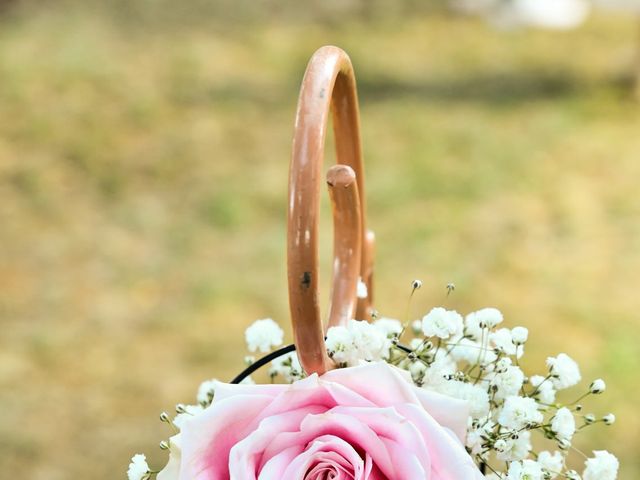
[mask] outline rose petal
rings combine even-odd
[[[278,454],[270,458],[262,467],[257,480],[282,480],[285,471],[294,459],[303,452],[303,447],[296,445],[277,453]]]
[[[369,400],[374,405],[382,407],[391,406],[401,403],[410,403],[419,404],[419,400],[416,394],[417,388],[408,380],[403,371],[384,362],[368,363],[355,367],[331,370],[322,376],[320,380],[336,383],[356,393]]]
[[[181,461],[181,434],[177,434],[170,438],[170,454],[168,463],[165,467],[157,476],[157,480],[178,480]]]
[[[466,437],[467,424],[467,420],[469,416],[469,407],[468,402],[423,389],[417,389],[417,396],[423,408],[435,419],[438,424],[451,430],[463,444]]]
[[[182,460],[180,474],[181,479],[198,480],[220,480],[229,478],[228,457],[233,446],[255,429],[260,414],[273,400],[271,396],[242,394],[230,397],[217,401],[198,415],[186,420],[181,430],[182,452]]]
[[[291,387],[290,385],[282,384],[231,384],[218,381],[214,382],[215,402],[220,401],[226,398],[238,395],[256,395],[269,396],[274,398]]]
[[[389,449],[401,448],[405,453],[400,457],[405,457],[408,452],[412,453],[424,470],[429,471],[431,462],[429,452],[425,446],[425,442],[420,431],[397,412],[396,407],[378,408],[367,408],[338,406],[331,410],[331,414],[343,415],[357,420],[371,428]]]
[[[420,431],[430,455],[431,463],[432,480],[441,480],[484,479],[478,469],[460,441],[451,431],[440,426],[432,416],[418,405],[403,404],[395,407],[403,418]]]

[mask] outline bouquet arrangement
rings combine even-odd
[[[618,467],[617,457],[604,450],[585,457],[584,466],[570,465],[566,457],[571,450],[583,455],[574,445],[575,438],[586,428],[597,424],[612,425],[615,415],[595,416],[582,405],[588,396],[603,394],[607,384],[599,378],[580,387],[581,377],[579,366],[565,353],[549,358],[539,374],[527,375],[519,366],[529,336],[526,327],[505,328],[500,310],[485,307],[464,317],[455,311],[436,306],[421,319],[409,323],[375,315],[372,322],[352,320],[347,325],[329,328],[326,338],[326,350],[339,368],[321,376],[305,374],[292,347],[280,348],[258,361],[252,356],[245,357],[249,367],[232,385],[210,380],[201,383],[195,405],[177,405],[174,418],[163,412],[160,418],[179,432],[159,446],[170,451],[170,462],[157,476],[158,480],[199,479],[445,479],[538,480],[560,478],[575,480],[616,480]],[[283,344],[283,331],[271,318],[254,322],[245,332],[249,352],[268,352]],[[157,473],[148,467],[143,455],[135,455],[129,469],[129,480],[151,479]],[[255,385],[248,373],[267,364],[271,385]],[[566,402],[559,402],[556,395],[571,388],[576,393]],[[545,449],[533,451],[532,438],[535,434],[545,442]],[[413,281],[413,289],[419,288],[420,281]]]
[[[463,315],[439,306],[412,322],[382,317],[372,309],[373,234],[365,228],[362,166],[354,75],[348,56],[336,47],[324,47],[313,56],[304,78],[298,108],[290,174],[288,256],[289,297],[295,344],[282,347],[284,332],[272,319],[258,320],[245,331],[249,352],[267,354],[261,358],[246,357],[247,369],[228,384],[209,379],[200,385],[195,405],[177,404],[175,416],[163,412],[159,418],[175,431],[159,447],[169,451],[169,461],[162,470],[150,469],[143,454],[133,456],[128,472],[129,480],[400,480],[547,480],[557,478],[572,480],[616,480],[618,460],[605,449],[586,456],[574,447],[575,436],[594,424],[612,425],[616,418],[611,414],[596,417],[582,406],[587,397],[605,392],[605,381],[598,379],[580,388],[581,375],[578,365],[565,353],[547,359],[547,366],[534,374],[524,373],[519,364],[529,337],[526,327],[503,327],[503,315],[493,307]],[[334,276],[328,330],[322,324],[318,306],[317,241],[320,177],[325,131],[331,105],[333,112],[338,164],[326,174],[334,215]],[[255,384],[249,375],[268,364],[271,383]],[[574,397],[562,402],[556,394],[577,387]],[[584,465],[571,464],[571,451],[584,455]],[[545,442],[542,449],[533,449],[535,435]],[[410,298],[422,283],[413,281]]]

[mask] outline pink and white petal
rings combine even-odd
[[[405,446],[393,440],[386,438],[382,438],[386,448],[389,453],[394,460],[395,472],[395,476],[390,478],[401,480],[423,479],[432,480],[429,474],[431,470],[430,465],[430,460],[426,462],[422,461],[414,454],[409,453]]]
[[[457,399],[434,392],[416,388],[419,401],[425,410],[435,419],[437,423],[449,429],[464,443],[466,437],[467,423],[469,416],[469,405],[467,401]]]
[[[214,402],[223,400],[223,399],[237,395],[256,395],[269,396],[274,398],[289,388],[289,385],[283,384],[232,384],[216,381],[214,384],[214,390],[215,394],[214,398]]]
[[[369,400],[374,404],[381,407],[390,406],[400,403],[407,403],[420,404],[416,392],[417,388],[408,379],[405,372],[384,362],[368,363],[353,367],[331,370],[320,377],[321,381],[337,383]]]
[[[157,480],[179,480],[179,476],[181,461],[181,434],[177,434],[170,438],[170,450],[169,461],[162,471],[159,472],[157,476]]]
[[[260,419],[260,414],[273,401],[273,397],[262,395],[250,395],[242,394],[216,401],[208,408],[198,415],[186,420],[181,430],[182,458],[180,473],[181,480],[229,480],[228,460],[231,448],[256,428]]]
[[[303,452],[303,447],[301,446],[295,445],[278,453],[278,454],[271,457],[262,467],[259,473],[258,480],[283,480],[285,471],[295,458]]]
[[[430,453],[432,475],[432,480],[474,480],[478,478],[484,478],[458,438],[451,430],[444,428],[427,412],[419,406],[406,404],[395,407],[403,417],[420,431],[427,449]]]
[[[309,377],[290,385],[279,395],[274,400],[263,413],[263,417],[270,416],[309,405],[319,405],[324,406],[327,411],[335,406],[343,404],[357,406],[375,406],[371,401],[346,387],[337,383],[327,382],[319,379],[317,375],[313,375]]]

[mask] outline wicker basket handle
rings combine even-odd
[[[325,139],[330,110],[332,111],[337,163],[326,175],[331,199],[334,224],[334,257],[333,280],[328,326],[342,325],[352,318],[367,319],[371,310],[374,237],[366,228],[363,164],[361,151],[358,106],[354,73],[349,57],[338,47],[327,46],[319,49],[310,60],[303,79],[297,109],[289,178],[288,229],[288,280],[290,309],[296,346],[301,363],[307,373],[323,373],[334,366],[327,356],[324,343],[324,329],[318,302],[318,242],[319,202]],[[366,283],[369,293],[366,299],[358,299],[356,294],[359,277]]]

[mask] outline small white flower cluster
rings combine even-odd
[[[245,330],[245,338],[248,348],[251,352],[255,352],[258,350],[263,353],[270,351],[272,347],[277,347],[282,345],[284,332],[274,320],[270,318],[257,320]]]
[[[346,326],[331,327],[327,333],[326,345],[329,356],[339,366],[344,367],[357,365],[363,361],[379,361],[388,359],[392,343],[391,338],[403,329],[399,322],[388,319],[381,319],[375,325],[364,321],[350,320]]]
[[[147,463],[145,454],[137,454],[132,457],[127,473],[128,480],[145,480],[149,479],[152,473]]]
[[[351,320],[347,326],[328,329],[326,344],[329,355],[341,367],[353,366],[365,361],[386,361],[407,370],[417,386],[469,402],[470,408],[467,448],[476,461],[486,469],[488,480],[547,480],[557,478],[576,480],[616,480],[619,461],[614,456],[604,451],[594,453],[594,457],[587,460],[582,476],[567,466],[567,454],[572,448],[574,436],[584,428],[597,422],[609,425],[616,420],[612,413],[597,420],[593,414],[584,414],[580,401],[587,396],[604,393],[606,386],[601,378],[591,383],[587,391],[572,403],[561,403],[556,400],[557,393],[575,386],[581,381],[580,370],[576,362],[564,353],[546,359],[547,370],[544,374],[527,377],[519,365],[529,334],[525,327],[503,328],[503,314],[495,308],[486,308],[463,316],[455,311],[437,306],[420,319],[410,323],[414,338],[409,340],[409,347],[403,347],[399,340],[406,330],[398,320],[382,318],[370,323]],[[532,435],[537,432],[556,448],[533,452]]]
[[[270,378],[273,378],[280,375],[286,383],[292,383],[304,377],[304,372],[299,362],[299,360],[295,352],[291,352],[277,358],[271,362],[271,367],[269,371]]]

